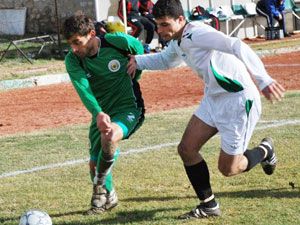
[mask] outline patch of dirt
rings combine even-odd
[[[6,91],[0,93],[0,135],[5,135],[23,132],[30,132],[35,130],[59,127],[66,125],[87,123],[90,119],[90,114],[84,107],[71,84],[65,82],[64,84],[44,86]],[[203,94],[203,82],[187,67],[178,68],[166,71],[146,72],[144,73],[140,82],[146,106],[146,113],[195,105],[200,101]],[[300,52],[271,56],[263,58],[267,70],[272,77],[282,84],[288,90],[296,90],[300,89],[300,66],[299,64]]]

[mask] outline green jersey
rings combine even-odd
[[[71,51],[67,55],[65,59],[66,68],[72,82],[84,105],[95,118],[98,113],[102,111],[110,115],[128,109],[137,107],[136,98],[132,85],[131,77],[127,73],[127,64],[129,60],[125,53],[132,54],[143,54],[143,46],[137,39],[129,35],[117,32],[112,34],[107,34],[102,38],[98,53],[95,57],[86,57],[81,59]],[[137,71],[138,78],[142,71]]]

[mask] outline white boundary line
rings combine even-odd
[[[300,64],[264,64],[265,67],[300,67]]]
[[[53,164],[49,164],[44,166],[34,167],[30,169],[22,170],[15,171],[6,173],[0,174],[0,179],[8,177],[12,177],[23,174],[31,173],[43,170],[51,169],[68,166],[71,166],[79,164],[85,163],[90,159],[81,159],[77,160],[72,160],[61,163]],[[165,147],[172,147],[178,145],[179,142],[170,142],[172,143],[167,143],[156,145],[141,148],[135,149],[130,149],[124,152],[121,152],[121,155],[125,155],[124,156],[133,154],[137,154],[149,151],[158,150],[159,150]],[[277,127],[289,125],[295,125],[300,124],[300,120],[274,120],[272,121],[261,121],[260,123],[265,125],[256,128],[256,130],[263,130],[265,129]]]

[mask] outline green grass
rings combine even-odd
[[[260,50],[278,49],[281,48],[288,48],[299,47],[300,45],[300,39],[290,39],[288,40],[284,39],[284,41],[278,41],[280,40],[274,41],[268,41],[263,43],[252,43],[250,44],[252,48],[253,49],[257,51]]]
[[[98,216],[83,216],[83,212],[88,209],[91,193],[91,184],[89,177],[87,165],[83,163],[70,166],[59,167],[0,179],[0,225],[17,225],[20,214],[31,208],[43,209],[49,213],[55,225],[138,224],[166,224],[230,224],[292,225],[300,223],[300,162],[300,123],[300,92],[289,92],[283,101],[274,105],[263,101],[264,105],[262,119],[263,123],[259,123],[249,146],[254,147],[264,136],[272,136],[275,140],[279,163],[275,174],[271,176],[264,175],[259,165],[251,171],[231,178],[224,178],[217,169],[217,159],[220,141],[218,136],[209,141],[202,151],[210,168],[212,186],[223,213],[222,217],[199,221],[178,221],[176,217],[192,208],[198,203],[194,193],[186,177],[182,163],[176,152],[176,144],[180,139],[186,125],[195,107],[150,114],[141,128],[130,140],[123,141],[121,145],[122,152],[134,149],[166,143],[175,143],[170,146],[134,154],[121,156],[114,169],[114,180],[120,203],[118,207],[111,211]],[[26,134],[19,134],[7,136],[0,138],[0,174],[51,164],[61,163],[69,160],[88,159],[88,153],[87,124],[70,126],[52,130],[47,130]],[[274,123],[274,120],[297,120],[298,124],[293,124],[270,128],[264,126]],[[292,189],[288,182],[293,182],[296,188]]]
[[[20,79],[27,78],[32,76],[36,76],[48,74],[65,73],[64,57],[58,54],[58,46],[55,44],[46,44],[40,54],[38,53],[43,44],[35,42],[21,42],[17,44],[17,47],[22,50],[29,60],[33,61],[33,64],[29,63],[27,59],[12,45],[9,47],[10,39],[11,40],[18,40],[22,38],[12,37],[13,38],[4,37],[0,38],[0,59],[8,47],[9,48],[5,55],[0,63],[1,63],[1,71],[0,80]],[[68,48],[64,40],[62,43],[62,50],[66,49]]]

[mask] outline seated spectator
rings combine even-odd
[[[149,45],[151,42],[153,38],[155,29],[155,24],[149,18],[142,16],[139,10],[140,6],[140,4],[139,0],[126,0],[127,24],[132,28],[132,32],[131,35],[137,38],[145,29],[147,33],[146,35],[144,47],[145,53],[149,53],[150,49]],[[123,7],[122,0],[120,0],[119,3],[118,16],[123,20],[124,20],[123,13]]]
[[[157,31],[157,27],[155,22],[154,17],[152,13],[153,5],[154,5],[152,1],[150,0],[139,0],[140,4],[140,6],[139,10],[142,16],[143,16],[149,19],[155,26],[155,31]],[[163,49],[167,44],[167,42],[165,41],[159,36],[159,43]]]
[[[105,27],[105,23],[102,21],[98,22],[100,21],[95,21],[93,22],[94,24],[97,37],[98,36],[104,36],[107,32],[106,28]]]
[[[291,35],[287,33],[285,26],[285,16],[283,11],[285,8],[284,4],[285,0],[259,0],[257,3],[256,10],[258,14],[266,18],[267,20],[268,27],[273,28],[274,26],[274,22],[273,18],[277,20],[279,22],[279,26],[281,30],[282,29],[284,33],[284,37],[288,37]]]

